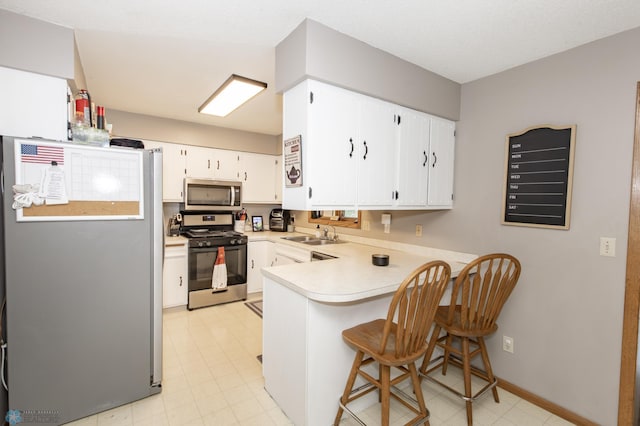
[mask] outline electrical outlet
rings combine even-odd
[[[362,230],[365,231],[370,231],[370,221],[366,220],[363,220],[362,225]]]
[[[514,353],[514,339],[510,337],[506,336],[503,335],[503,350],[510,353]]]
[[[602,256],[615,257],[616,238],[610,237],[600,237],[600,255]]]
[[[415,234],[417,237],[421,237],[422,235],[422,225],[416,225]]]

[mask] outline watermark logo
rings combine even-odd
[[[5,420],[12,426],[22,422],[23,421],[21,413],[19,410],[10,410],[6,413]]]
[[[14,426],[21,423],[37,423],[56,424],[60,423],[60,418],[59,411],[55,410],[8,410],[5,416],[5,421],[9,423],[9,425]]]

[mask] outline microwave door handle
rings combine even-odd
[[[230,189],[231,191],[231,206],[233,207],[235,204],[235,187],[232,186]]]

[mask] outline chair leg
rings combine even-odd
[[[381,371],[381,375],[380,379],[381,385],[381,426],[389,426],[390,404],[390,366],[382,366]]]
[[[411,378],[413,385],[414,389],[414,393],[418,402],[419,407],[421,415],[425,418],[427,417],[427,411],[421,386],[421,380],[418,375],[415,363],[412,363],[408,365],[411,374]]]
[[[431,336],[422,364],[420,368],[420,373],[425,374],[428,369],[428,366],[430,362],[438,340],[441,328],[436,325],[433,330]]]
[[[493,374],[489,358],[484,339],[481,335],[477,340],[479,346],[481,350],[481,354],[485,369],[490,382],[494,382],[495,378]],[[491,389],[496,403],[500,403],[499,399],[497,386],[495,386]]]
[[[378,379],[381,380],[382,380],[383,370],[382,372],[383,366],[380,364],[378,364]],[[380,388],[378,390],[378,402],[382,402],[382,392]]]
[[[472,414],[472,403],[470,399],[472,396],[471,379],[470,350],[469,352],[469,338],[465,337],[461,338],[462,347],[463,369],[465,396],[469,399],[465,401],[466,403],[467,420],[469,426],[473,425]]]
[[[360,351],[357,351],[352,366],[343,394],[340,401],[343,405],[346,405],[350,394],[356,380],[358,371],[362,362],[364,358],[364,352]],[[337,414],[334,421],[334,426],[338,426],[344,411],[342,407],[339,405]]]
[[[444,357],[442,371],[442,375],[446,375],[448,365],[449,361],[450,351],[448,348],[452,346],[453,337],[451,334],[447,333],[445,346],[444,349]]]

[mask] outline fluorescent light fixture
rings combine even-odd
[[[268,87],[266,83],[254,80],[244,77],[232,74],[224,83],[221,87],[216,90],[204,103],[198,110],[198,112],[223,117],[227,115],[262,91]]]

